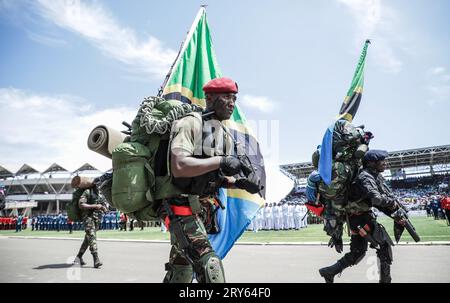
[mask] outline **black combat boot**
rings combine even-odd
[[[99,253],[94,252],[96,253],[92,253],[94,261],[94,267],[97,268],[98,268],[103,265],[99,259],[98,254]]]
[[[82,255],[80,254],[79,253],[76,257],[76,258],[73,263],[76,264],[77,264],[77,259],[79,260],[79,264],[82,265],[86,265],[86,262],[82,259]]]
[[[334,276],[342,272],[342,270],[346,268],[339,260],[338,262],[328,267],[326,267],[319,269],[319,272],[321,276],[325,279],[326,283],[333,283],[334,281]]]
[[[380,262],[380,278],[379,283],[391,283],[390,266],[391,265],[385,262]]]

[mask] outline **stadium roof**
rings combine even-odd
[[[69,171],[62,167],[58,164],[57,163],[53,163],[50,167],[46,169],[43,173],[58,172],[69,172]]]
[[[38,171],[32,167],[27,164],[25,164],[14,174],[17,175],[24,175],[36,173],[39,173],[39,171]]]
[[[0,166],[0,179],[4,179],[6,178],[13,177],[14,175],[14,174],[2,166]]]
[[[98,169],[94,167],[90,164],[88,163],[86,163],[83,165],[75,171],[73,172],[75,173],[85,171],[99,171]]]
[[[0,165],[0,179],[12,178],[13,177],[32,174],[41,174],[39,171],[27,164],[23,164],[19,170],[15,173],[13,173],[4,167]],[[42,174],[51,173],[58,172],[62,172],[74,174],[87,171],[98,172],[103,172],[90,164],[86,163],[79,168],[73,172],[71,172],[64,168],[60,164],[54,163],[48,167]]]
[[[439,146],[422,148],[389,152],[388,163],[388,168],[392,171],[412,167],[428,166],[442,164],[450,164],[450,145]],[[314,168],[311,162],[304,162],[302,163],[298,163],[282,165],[280,167],[281,171],[290,178],[294,180],[305,178],[311,173]]]

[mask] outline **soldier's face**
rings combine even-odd
[[[385,160],[380,160],[382,161],[377,161],[375,165],[376,170],[379,172],[384,172],[384,171],[386,168],[386,164]]]
[[[213,110],[216,116],[220,121],[224,120],[228,120],[231,116],[234,110],[236,98],[236,95],[232,93],[225,93],[221,94],[211,94],[208,99],[211,104],[208,104],[209,109]]]

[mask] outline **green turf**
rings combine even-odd
[[[238,241],[246,242],[327,242],[329,238],[322,231],[323,225],[309,225],[308,227],[297,231],[293,230],[289,231],[273,231],[245,232]],[[433,218],[421,217],[412,217],[411,219],[420,236],[422,241],[450,241],[450,226],[447,225],[445,220],[434,220]],[[118,231],[116,230],[98,231],[98,239],[125,239],[148,240],[169,240],[169,234],[161,232],[159,228],[146,228],[143,232],[137,227],[133,232]],[[15,231],[0,231],[0,236],[18,236],[51,237],[65,237],[80,238],[84,237],[84,231],[74,231],[73,235],[65,231],[58,232],[54,231],[32,231],[28,229],[16,234]],[[393,228],[393,221],[385,217],[379,218],[379,222],[383,224],[393,238],[392,232]],[[405,229],[401,241],[414,242]],[[344,242],[350,239],[345,235]]]

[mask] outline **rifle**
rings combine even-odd
[[[261,183],[260,179],[256,173],[256,169],[251,163],[248,155],[244,153],[244,154],[236,156],[240,160],[242,172],[245,178],[237,179],[236,184],[240,188],[241,188],[253,194],[258,193],[262,198],[263,196],[261,191],[265,188]]]
[[[414,227],[410,221],[408,216],[407,214],[407,210],[400,202],[396,201],[396,203],[398,207],[398,209],[390,215],[394,220],[395,224],[397,224],[396,228],[394,228],[394,235],[397,242],[399,241],[402,233],[405,228],[414,240],[415,242],[419,242],[420,241],[420,237],[417,233]]]
[[[261,180],[256,173],[256,168],[252,164],[249,158],[244,149],[241,145],[234,137],[226,127],[221,123],[222,128],[224,132],[228,134],[234,143],[237,151],[237,157],[241,164],[241,169],[243,174],[246,178],[241,178],[236,180],[236,185],[240,188],[245,190],[253,194],[258,193],[263,198],[262,190],[264,189],[264,186],[260,184]]]

